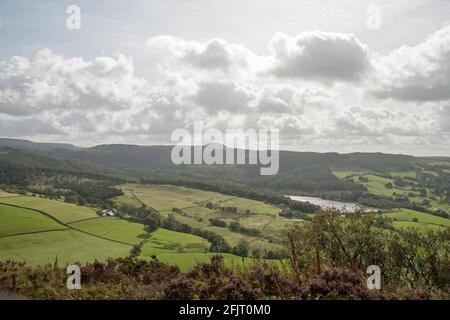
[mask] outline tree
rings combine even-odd
[[[239,239],[237,246],[233,248],[233,253],[240,256],[245,257],[249,256],[248,255],[249,249],[249,244],[247,240],[245,239],[241,239],[240,241]]]
[[[288,256],[295,277],[300,285],[312,273],[319,274],[327,268],[342,268],[365,274],[368,265],[378,265],[383,272],[383,283],[411,287],[431,287],[441,290],[450,290],[450,260],[449,256],[450,248],[450,229],[419,231],[415,228],[405,229],[395,229],[388,218],[380,224],[380,215],[373,213],[365,213],[359,212],[348,214],[343,218],[334,210],[329,210],[318,214],[312,219],[311,223],[298,225],[288,233]]]
[[[236,232],[239,231],[240,227],[240,223],[238,222],[232,221],[234,222],[229,223],[228,228],[232,231]]]

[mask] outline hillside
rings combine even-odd
[[[279,173],[271,176],[261,176],[259,165],[174,165],[170,158],[172,146],[103,145],[87,148],[83,148],[62,144],[43,144],[20,140],[0,139],[0,146],[6,146],[0,155],[1,168],[25,168],[16,170],[20,176],[20,172],[38,168],[45,171],[58,170],[68,172],[103,175],[107,177],[119,177],[130,181],[182,185],[234,194],[229,189],[239,189],[241,193],[247,187],[247,196],[251,197],[249,190],[255,190],[273,192],[280,194],[294,194],[318,196],[328,199],[354,201],[365,205],[386,208],[404,207],[412,209],[427,210],[428,202],[433,204],[432,209],[448,209],[450,182],[450,158],[442,157],[418,157],[377,153],[351,153],[347,154],[279,151]],[[397,189],[387,188],[385,184],[395,184],[400,183]],[[415,202],[399,195],[411,194]],[[403,185],[409,184],[409,189]],[[403,176],[396,179],[396,175]]]
[[[94,166],[112,169],[120,169],[129,172],[139,172],[139,176],[143,174],[152,175],[162,172],[167,175],[174,175],[195,178],[206,178],[218,180],[230,180],[256,186],[263,185],[271,189],[290,189],[307,191],[328,190],[351,190],[359,189],[350,183],[345,183],[336,178],[331,171],[368,171],[380,173],[387,173],[391,171],[411,171],[415,169],[417,163],[425,163],[438,161],[433,158],[420,158],[404,155],[394,155],[378,153],[352,153],[348,154],[281,151],[279,173],[274,176],[260,177],[258,165],[227,165],[223,166],[189,165],[174,166],[170,160],[171,146],[104,145],[87,148],[81,148],[63,144],[44,144],[27,141],[7,139],[0,139],[0,147],[5,146],[16,149],[22,149],[46,152],[61,158],[80,161]],[[450,167],[450,158],[440,158],[439,161]]]

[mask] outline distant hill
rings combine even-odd
[[[27,149],[22,149],[7,147],[0,147],[0,184],[11,185],[26,185],[34,178],[42,176],[61,175],[68,175],[82,177],[88,177],[103,180],[109,180],[113,177],[114,171],[98,167],[90,163],[85,163],[81,161],[60,156],[48,152],[32,150],[27,145]]]
[[[26,140],[0,138],[0,147],[7,147],[18,149],[50,152],[53,154],[93,163],[99,166],[121,168],[148,169],[171,166],[170,155],[173,146],[146,146],[119,144],[101,145],[88,148],[83,148],[75,146],[71,144],[49,143],[37,143]],[[406,155],[397,155],[378,153],[357,153],[341,154],[333,152],[326,153],[280,151],[280,172],[289,171],[300,167],[317,166],[324,166],[337,170],[369,170],[378,171],[411,169],[414,163],[419,159],[424,159]],[[440,157],[441,160],[450,160],[450,158]]]
[[[170,157],[172,146],[144,146],[119,144],[103,145],[87,148],[78,147],[68,144],[35,143],[30,141],[10,139],[0,139],[0,145],[15,149],[38,153],[42,156],[51,156],[67,162],[59,162],[52,165],[65,167],[70,163],[77,165],[83,164],[110,170],[119,170],[127,174],[140,178],[155,176],[162,177],[181,177],[193,179],[212,181],[233,181],[257,187],[275,190],[299,190],[307,192],[326,191],[359,190],[361,186],[350,181],[344,181],[337,179],[331,171],[353,171],[385,173],[392,171],[413,171],[417,163],[423,163],[429,161],[442,161],[450,165],[450,158],[420,158],[407,155],[398,155],[378,153],[352,153],[348,154],[280,151],[280,167],[278,175],[268,176],[260,176],[259,165],[183,165],[177,166],[172,163]]]
[[[57,149],[61,149],[76,150],[81,148],[75,146],[71,144],[51,143],[40,143],[34,142],[27,140],[16,139],[4,138],[0,138],[0,147],[7,147],[19,149],[39,151],[49,151]]]

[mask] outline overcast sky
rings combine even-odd
[[[371,1],[241,0],[81,1],[0,1],[0,136],[30,139],[35,141],[66,142],[84,146],[107,143],[170,144],[170,133],[177,128],[191,128],[195,120],[202,120],[210,128],[279,128],[281,149],[328,152],[359,152],[374,151],[420,155],[450,155],[450,0]],[[67,29],[67,7],[76,4],[80,9],[81,29]]]

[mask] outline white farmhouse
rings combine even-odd
[[[107,210],[109,209],[105,209],[101,211],[101,215],[105,217],[106,216],[110,216],[112,217],[116,215],[117,214],[117,210],[115,209]]]

